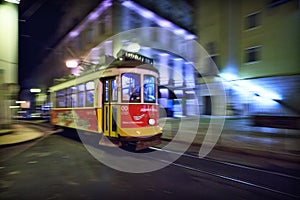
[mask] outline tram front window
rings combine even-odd
[[[130,102],[139,103],[141,102],[140,83],[140,76],[139,74],[131,73],[124,73],[126,74],[122,74],[122,102]]]

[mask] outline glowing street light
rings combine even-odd
[[[66,66],[69,68],[74,68],[78,67],[79,64],[77,59],[71,59],[66,61]]]
[[[17,104],[21,104],[26,103],[26,101],[16,101]]]
[[[34,88],[30,89],[30,92],[33,93],[40,93],[41,91],[42,90],[37,88]]]
[[[19,4],[20,2],[20,0],[4,0],[4,1],[16,4]]]

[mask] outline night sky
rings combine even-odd
[[[65,11],[66,11],[67,1],[63,0],[21,0],[21,2],[19,5],[19,83],[21,88],[43,87],[42,83],[36,83],[35,77],[43,75],[36,73],[38,67],[42,60],[51,50],[55,45],[57,41],[56,32],[60,21]]]

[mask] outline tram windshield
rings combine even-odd
[[[143,101],[146,103],[155,103],[156,101],[156,79],[154,76],[150,75],[144,75],[143,80],[143,86],[141,89],[141,77],[139,74],[131,73],[126,73],[122,75],[122,100],[123,102],[127,102],[140,103],[141,101],[141,95],[143,91]]]
[[[122,75],[122,101],[125,102],[137,102],[137,103],[141,102],[140,83],[140,76],[139,74],[131,73],[127,73]]]

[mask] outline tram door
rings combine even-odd
[[[103,84],[103,110],[102,115],[103,132],[105,136],[115,137],[119,136],[117,134],[117,122],[116,124],[117,116],[117,100],[118,102],[117,88],[116,77],[109,77],[111,78],[106,78],[101,80]]]

